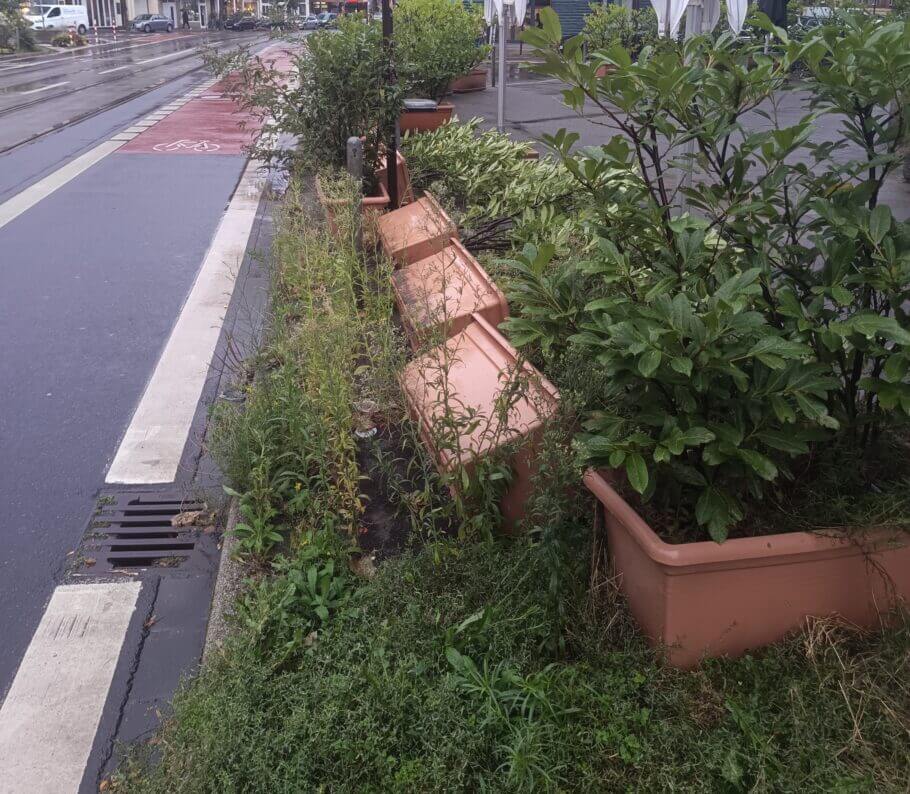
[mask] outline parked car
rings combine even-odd
[[[257,19],[254,15],[246,13],[238,13],[228,19],[225,24],[226,29],[237,31],[252,30],[256,27]]]
[[[85,34],[88,28],[89,21],[86,7],[82,5],[35,5],[30,8],[28,13],[24,15],[26,20],[36,29],[57,29],[66,30],[74,27],[80,35]]]
[[[316,15],[302,16],[298,23],[298,28],[301,30],[314,30],[319,28],[319,20]]]
[[[160,14],[147,14],[141,14],[134,18],[131,26],[132,30],[146,33],[150,33],[154,31],[160,31],[173,32],[173,24],[170,19]]]
[[[338,14],[334,12],[323,12],[317,16],[319,27],[322,28],[326,28],[333,27],[336,23]]]

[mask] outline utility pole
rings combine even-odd
[[[382,29],[383,41],[386,57],[386,76],[387,90],[391,91],[396,84],[397,80],[394,67],[393,54],[393,21],[390,0],[382,0]],[[385,141],[387,159],[386,164],[387,182],[391,208],[396,209],[399,205],[399,200],[397,165],[397,144],[398,122],[396,118],[389,140]]]

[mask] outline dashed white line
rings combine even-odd
[[[136,61],[135,64],[143,64],[157,61],[173,57],[184,54],[190,51],[188,47],[187,49],[181,50],[163,55],[151,58]],[[196,49],[191,51],[195,53]]]
[[[0,712],[0,794],[74,794],[78,791],[130,621],[136,605],[141,586],[139,582],[60,586],[56,589],[26,652]]]
[[[62,82],[56,83],[41,87],[41,88],[33,89],[26,91],[22,91],[18,93],[21,95],[26,95],[38,93],[69,84],[70,81],[64,81]]]
[[[101,71],[97,73],[99,76],[123,70],[130,68],[134,64],[130,64]]]

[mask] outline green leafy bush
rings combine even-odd
[[[378,23],[359,14],[345,14],[340,17],[336,29],[318,31],[307,37],[307,49],[295,57],[290,74],[281,73],[268,63],[245,52],[220,55],[213,50],[206,53],[207,64],[216,74],[231,75],[227,89],[246,111],[263,121],[263,133],[254,146],[254,153],[262,159],[289,158],[311,169],[345,165],[348,137],[364,137],[365,179],[372,180],[379,162],[382,142],[389,139],[400,112],[400,89],[387,81],[388,58],[382,42],[381,28]],[[294,135],[299,145],[292,150],[274,148],[277,134]]]
[[[725,34],[643,52],[638,62],[619,44],[601,54],[615,69],[602,78],[584,58],[580,36],[562,45],[558,17],[544,9],[544,28],[523,34],[544,62],[538,69],[569,84],[565,102],[578,111],[591,102],[622,131],[601,147],[575,151],[576,136],[562,132],[548,139],[594,212],[596,244],[581,255],[554,263],[585,280],[571,323],[549,323],[532,289],[519,296],[523,317],[513,322],[521,341],[582,348],[612,386],[586,421],[581,447],[592,465],[623,469],[630,487],[681,523],[695,523],[720,542],[777,480],[790,478],[794,462],[819,443],[855,445],[872,453],[878,435],[894,433],[910,412],[910,326],[906,311],[910,294],[910,228],[879,203],[880,186],[897,164],[900,137],[908,122],[900,101],[910,84],[910,26],[856,15],[768,55]],[[791,63],[800,58],[809,65],[812,112],[790,127],[754,130],[742,118],[784,89]],[[550,253],[531,247],[520,258],[516,278],[536,289]],[[818,112],[839,117],[843,141],[815,143],[810,138]],[[847,161],[832,154],[851,142]]]
[[[406,137],[402,143],[414,184],[419,188],[431,190],[451,211],[463,231],[466,242],[473,250],[510,248],[514,239],[557,239],[562,247],[577,244],[576,236],[581,228],[579,209],[573,200],[575,189],[573,180],[562,164],[550,158],[529,159],[530,148],[528,144],[513,141],[508,135],[491,130],[479,132],[480,119],[473,119],[465,123],[447,124],[432,132]]]
[[[408,95],[430,98],[439,101],[444,97],[452,80],[468,73],[485,57],[487,49],[480,42],[483,28],[482,17],[474,4],[469,8],[459,0],[401,0],[394,9],[396,71]]]
[[[592,4],[590,12],[585,18],[585,23],[581,34],[590,52],[610,49],[614,45],[618,44],[628,51],[634,59],[643,48],[655,44],[658,40],[657,17],[652,7],[633,10],[617,4],[599,4]]]

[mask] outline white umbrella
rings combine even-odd
[[[669,37],[674,38],[677,36],[681,20],[688,4],[688,0],[651,0],[658,19],[658,28],[659,36],[664,36],[668,35],[667,19],[669,14]]]
[[[527,0],[515,0],[514,5],[514,23],[518,26],[522,25],[524,21],[527,8]]]
[[[720,18],[720,0],[704,0],[703,5],[703,23],[702,32],[707,33],[713,31],[717,24]]]
[[[727,12],[729,25],[734,35],[739,35],[743,27],[748,9],[748,0],[727,0]]]

